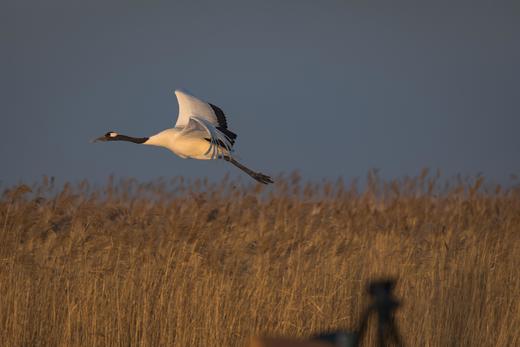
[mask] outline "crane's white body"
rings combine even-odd
[[[205,160],[216,159],[225,155],[230,156],[232,144],[225,134],[217,129],[219,125],[218,119],[214,111],[209,104],[181,90],[176,90],[175,94],[177,97],[179,105],[179,114],[174,128],[167,129],[150,137],[144,144],[167,148],[175,154],[182,158]]]
[[[217,158],[212,153],[211,148],[212,144],[205,139],[204,136],[209,137],[205,132],[201,134],[183,133],[183,129],[175,128],[170,128],[152,136],[145,142],[142,144],[167,148],[175,154],[182,158],[189,159],[209,160]],[[217,149],[219,155],[229,154],[228,150],[224,150],[221,148]]]

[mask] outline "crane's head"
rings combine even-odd
[[[104,142],[109,141],[113,141],[118,140],[120,135],[116,132],[112,131],[109,131],[104,135],[100,137],[93,140],[93,142],[97,142],[101,141]]]

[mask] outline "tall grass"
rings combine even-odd
[[[399,278],[396,295],[404,300],[396,318],[405,342],[410,346],[520,346],[520,189],[486,186],[480,177],[445,182],[425,171],[418,177],[384,182],[371,172],[363,189],[341,181],[303,184],[297,174],[279,178],[273,189],[245,185],[225,179],[216,185],[203,181],[189,182],[179,178],[142,184],[132,180],[111,180],[103,187],[93,187],[87,182],[56,188],[48,178],[30,187],[23,185],[6,188],[0,202],[0,345],[5,346],[246,346],[251,335],[277,335],[305,337],[322,330],[354,327],[366,303],[364,287],[368,280],[386,275]],[[366,341],[374,344],[373,325]]]

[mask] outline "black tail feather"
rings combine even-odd
[[[230,141],[232,145],[235,143],[235,139],[237,138],[237,135],[233,132],[227,129],[228,128],[217,127],[217,129],[226,135],[226,136]]]

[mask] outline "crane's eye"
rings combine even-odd
[[[112,132],[107,132],[105,135],[105,137],[116,137],[118,134],[116,132],[110,131]]]

